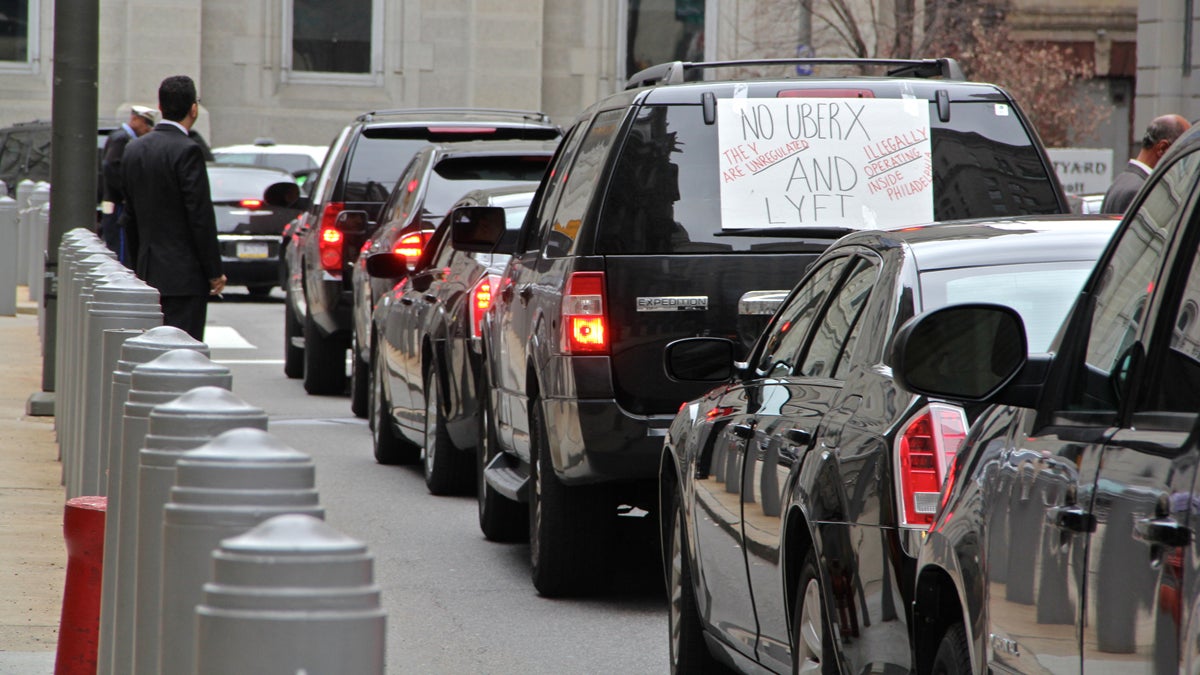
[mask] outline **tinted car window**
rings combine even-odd
[[[999,265],[982,268],[961,268],[923,272],[920,276],[922,309],[926,311],[953,304],[982,302],[1000,304],[1016,309],[1025,323],[1029,352],[1043,352],[1047,350],[1093,267],[1090,261],[1065,261],[1050,263]]]
[[[780,311],[773,323],[759,358],[758,371],[761,376],[790,376],[802,349],[810,326],[823,305],[828,293],[835,286],[850,258],[840,257],[826,263],[811,276]]]
[[[877,275],[877,267],[869,262],[860,259],[856,267],[830,304],[814,333],[812,340],[798,374],[807,377],[835,377],[838,363],[853,349],[850,339],[852,328],[856,325]]]
[[[600,216],[603,221],[596,243],[598,252],[634,254],[774,250],[789,250],[787,241],[740,235],[722,230],[717,126],[705,124],[700,106],[644,106],[637,113],[622,150]],[[950,122],[941,123],[933,107],[930,116],[934,187],[934,215],[936,220],[1057,212],[1059,208],[1051,179],[1020,120],[1008,106],[992,103],[959,102],[954,104]],[[730,227],[766,227],[768,223],[728,223]]]
[[[1197,180],[1200,166],[1194,155],[1170,165],[1119,234],[1094,289],[1094,307],[1080,385],[1075,389],[1074,409],[1115,412],[1124,383],[1123,374],[1130,348],[1136,341],[1151,295],[1156,287],[1163,256],[1177,224],[1177,216]]]
[[[624,110],[605,111],[597,115],[577,151],[573,162],[564,175],[559,206],[549,232],[543,232],[544,256],[566,255],[573,249],[581,223],[595,190],[595,185],[601,178],[605,161],[616,138]]]
[[[423,139],[398,139],[378,136],[365,129],[357,143],[351,156],[343,196],[345,202],[372,201],[382,202],[387,199],[390,189],[396,182],[408,158],[427,144]]]
[[[290,178],[268,171],[254,170],[222,169],[218,167],[210,167],[208,172],[211,197],[214,203],[237,201],[245,199],[262,199],[264,191],[271,185],[280,182],[291,182]]]
[[[470,191],[504,186],[516,181],[538,182],[541,178],[549,161],[550,156],[517,156],[475,157],[465,156],[447,158],[437,164],[429,181],[423,205],[424,212],[437,216],[448,212],[457,200]]]

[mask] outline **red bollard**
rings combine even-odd
[[[65,507],[64,528],[68,559],[54,675],[94,675],[97,670],[97,655],[103,558],[104,531],[107,498],[100,496],[83,496],[68,500]]]

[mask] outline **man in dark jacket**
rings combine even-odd
[[[163,119],[149,134],[128,143],[123,160],[123,175],[126,194],[126,206],[123,220],[137,275],[159,291],[165,324],[181,328],[197,339],[203,340],[208,296],[223,292],[226,279],[221,270],[216,224],[205,162],[201,148],[187,136],[198,115],[198,99],[194,82],[188,76],[167,77],[159,87],[159,106]]]
[[[1189,121],[1178,115],[1170,114],[1155,118],[1148,127],[1141,143],[1141,147],[1137,156],[1129,161],[1125,169],[1117,175],[1106,193],[1101,206],[1101,213],[1110,214],[1122,214],[1126,211],[1144,182],[1168,148],[1175,140],[1190,128]]]
[[[100,233],[107,246],[128,264],[129,256],[124,249],[124,236],[118,224],[124,203],[123,179],[121,163],[124,151],[129,141],[142,136],[149,132],[159,120],[158,110],[146,106],[134,105],[131,109],[129,121],[110,133],[105,143],[102,155],[102,180],[103,194],[101,209]]]

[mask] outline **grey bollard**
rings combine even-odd
[[[98,284],[125,276],[128,272],[122,272],[120,263],[105,257],[102,261],[89,268],[84,276],[79,294],[80,312],[70,322],[68,338],[71,342],[66,355],[67,376],[64,381],[64,391],[55,398],[62,401],[65,413],[66,433],[59,432],[59,441],[61,455],[64,461],[64,478],[71,476],[82,454],[83,430],[83,391],[86,387],[85,372],[88,347],[86,335],[87,307]],[[72,486],[64,479],[69,491]]]
[[[225,540],[213,555],[212,581],[204,586],[203,603],[197,607],[197,656],[194,674],[253,673],[260,675],[286,675],[328,673],[344,675],[382,675],[385,671],[386,615],[380,605],[380,592],[373,579],[373,560],[365,545],[340,533],[322,521],[307,515],[276,516],[241,536]]]
[[[133,674],[158,674],[161,613],[163,510],[175,480],[175,466],[182,453],[203,445],[225,431],[246,426],[266,431],[267,415],[262,409],[246,403],[225,389],[209,386],[192,390],[172,401],[158,405],[149,414],[149,429],[140,457],[136,538],[136,587]]]
[[[0,196],[9,196],[8,185],[4,180],[0,180]]]
[[[115,351],[110,355],[111,361],[105,361],[102,353],[104,330],[125,328],[148,329],[162,325],[162,317],[157,290],[132,275],[122,274],[101,283],[94,288],[93,297],[86,310],[82,363],[83,385],[78,403],[81,413],[81,440],[79,444],[81,456],[77,466],[77,483],[78,495],[106,495],[107,485],[101,475],[108,465],[103,454],[101,420],[108,409],[108,398],[111,394],[111,374],[117,364],[119,354]]]
[[[123,674],[131,672],[134,661],[136,576],[138,530],[140,450],[144,447],[151,411],[158,405],[172,401],[192,389],[203,386],[216,386],[228,390],[232,385],[232,376],[228,368],[215,364],[204,355],[194,350],[182,349],[164,353],[153,360],[133,367],[122,423],[121,462],[119,513],[117,517],[117,569],[115,575],[114,611],[111,631],[113,642],[111,672]]]
[[[27,258],[27,272],[24,282],[29,286],[31,300],[38,299],[33,293],[34,288],[40,284],[40,280],[34,278],[41,274],[41,262],[45,238],[40,236],[41,228],[41,210],[43,206],[48,204],[50,199],[50,184],[45,182],[39,182],[30,196],[28,208],[29,213],[28,236],[25,242],[27,247],[23,253]]]
[[[188,672],[195,659],[195,607],[203,600],[203,585],[211,576],[212,554],[224,539],[239,535],[273,516],[296,512],[323,519],[315,483],[315,465],[312,459],[265,432],[245,427],[225,432],[204,446],[180,455],[176,466],[175,481],[163,513],[160,670],[163,675]]]
[[[6,192],[0,190],[0,315],[15,316],[17,312],[16,291],[18,284],[18,239],[19,215],[15,200],[7,196]]]
[[[158,326],[126,341],[121,347],[119,360],[112,374],[111,394],[109,398],[108,432],[106,446],[102,453],[108,456],[107,481],[108,506],[106,514],[104,556],[97,669],[101,675],[113,674],[114,663],[116,598],[119,570],[133,562],[119,560],[119,534],[122,530],[121,517],[134,518],[125,512],[136,514],[136,498],[128,504],[122,498],[122,482],[131,476],[135,485],[138,465],[134,464],[128,470],[123,445],[123,416],[131,384],[132,371],[140,364],[148,363],[168,352],[187,349],[208,356],[208,346],[175,327]],[[117,672],[126,670],[124,665]]]
[[[100,248],[104,244],[92,234],[91,241],[78,237],[73,237],[68,241],[65,234],[63,245],[60,250],[60,274],[58,284],[57,323],[57,335],[55,351],[56,363],[60,365],[55,369],[55,392],[61,392],[63,379],[69,375],[65,372],[64,356],[67,352],[67,342],[69,338],[69,318],[74,310],[78,289],[75,283],[76,274],[84,259],[93,254],[104,254]],[[61,411],[56,411],[56,428],[59,426]]]
[[[46,270],[46,259],[48,248],[48,241],[50,222],[50,206],[47,202],[39,207],[34,224],[31,265],[29,281],[29,299],[38,303],[39,309],[44,305],[42,301]]]
[[[28,247],[28,219],[26,215],[29,205],[29,200],[37,186],[36,182],[26,179],[18,183],[16,193],[17,206],[20,214],[20,221],[18,247],[18,284],[22,284],[28,275],[28,261],[25,254]]]

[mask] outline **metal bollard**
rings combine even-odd
[[[78,352],[80,315],[85,302],[83,284],[86,273],[93,271],[106,261],[116,262],[96,246],[88,245],[79,250],[69,281],[60,290],[60,297],[64,297],[66,308],[60,319],[56,344],[57,367],[55,377],[56,401],[56,426],[61,447],[64,443],[64,429],[70,429],[72,420],[69,396],[77,371],[73,361]]]
[[[19,216],[15,200],[7,196],[6,192],[0,191],[0,315],[15,316],[17,312],[16,296],[18,263],[17,256]]]
[[[150,414],[149,432],[140,456],[136,542],[137,557],[135,577],[137,586],[136,592],[133,673],[158,674],[161,615],[163,510],[175,480],[175,466],[182,453],[203,445],[225,431],[245,427],[266,430],[268,415],[261,409],[246,403],[225,389],[210,386],[195,389],[172,401],[156,406]]]
[[[204,355],[194,350],[181,349],[164,353],[151,361],[134,367],[130,377],[130,387],[122,421],[121,468],[117,525],[117,568],[114,578],[114,610],[111,632],[113,642],[111,672],[129,673],[134,660],[135,601],[137,581],[135,570],[137,564],[140,450],[144,446],[151,411],[158,405],[171,401],[199,386],[216,386],[225,389],[231,388],[232,376],[228,368],[215,364]]]
[[[123,451],[123,416],[131,384],[132,371],[140,364],[148,363],[170,351],[188,349],[207,356],[209,351],[207,346],[176,327],[160,326],[151,329],[139,336],[128,339],[121,347],[119,360],[112,374],[111,394],[109,402],[107,440],[102,453],[108,456],[107,487],[109,509],[107,513],[103,591],[101,607],[100,643],[98,671],[102,675],[113,672],[113,660],[117,578],[118,570],[133,562],[119,560],[118,534],[121,530],[121,517],[134,518],[136,513],[136,495],[130,504],[122,499],[122,482],[131,478],[136,486],[137,464],[126,464],[137,460],[127,460]]]
[[[72,497],[79,495],[71,489],[79,486],[73,486],[67,479],[77,473],[78,461],[82,455],[83,433],[82,425],[85,402],[83,395],[86,384],[86,356],[88,349],[86,332],[87,322],[87,305],[91,302],[97,285],[126,276],[128,272],[122,272],[120,264],[110,258],[105,258],[84,274],[79,295],[81,313],[70,321],[71,343],[66,354],[67,377],[64,381],[64,391],[56,394],[56,399],[61,400],[64,408],[66,428],[58,434],[61,457],[63,461],[64,483]]]
[[[248,673],[290,675],[298,673],[384,674],[386,615],[380,604],[380,592],[373,579],[373,561],[365,545],[340,533],[322,521],[307,515],[282,515],[269,520],[243,535],[225,540],[213,555],[213,581],[204,585],[204,603],[197,607],[197,658],[194,673]]]
[[[110,354],[112,361],[105,361],[102,353],[104,330],[125,328],[148,329],[162,325],[162,317],[157,290],[132,275],[124,274],[117,276],[110,276],[94,288],[91,301],[86,309],[81,371],[84,386],[79,388],[80,397],[77,401],[81,414],[79,451],[80,455],[73,478],[78,495],[106,495],[108,482],[102,480],[102,472],[107,468],[102,449],[101,419],[108,410],[108,398],[111,394],[111,386],[106,386],[117,363],[118,353]]]
[[[34,223],[32,250],[33,257],[29,263],[34,267],[30,270],[29,287],[29,299],[38,303],[40,309],[42,304],[45,274],[45,265],[48,246],[48,240],[50,221],[50,206],[47,202],[39,207]]]
[[[24,283],[28,276],[29,265],[25,253],[28,248],[28,219],[25,213],[29,206],[29,199],[38,185],[34,182],[28,179],[18,182],[16,194],[17,205],[19,213],[18,264],[18,284]]]
[[[49,204],[50,196],[50,184],[44,181],[38,183],[29,198],[29,218],[26,243],[24,254],[27,258],[27,273],[25,281],[30,291],[29,300],[39,299],[32,292],[35,287],[40,284],[40,280],[35,280],[35,276],[41,275],[40,262],[44,245],[44,237],[40,237],[41,225],[40,213],[43,205]]]
[[[76,304],[78,289],[75,280],[77,271],[82,264],[82,260],[90,255],[103,253],[99,247],[104,245],[94,234],[88,233],[90,239],[77,235],[80,230],[76,229],[65,235],[63,245],[60,250],[60,273],[58,285],[57,322],[57,335],[55,353],[57,367],[55,373],[55,392],[61,392],[64,377],[70,376],[65,371],[64,359],[69,338],[69,320]],[[56,410],[55,420],[56,428],[60,426],[61,410]]]
[[[180,456],[176,465],[175,482],[163,512],[160,668],[162,674],[188,673],[195,660],[195,608],[203,599],[203,586],[211,574],[212,554],[224,539],[240,535],[271,517],[289,513],[301,513],[323,519],[325,511],[319,506],[315,481],[315,464],[310,458],[262,430],[243,428],[225,432],[205,445]]]

